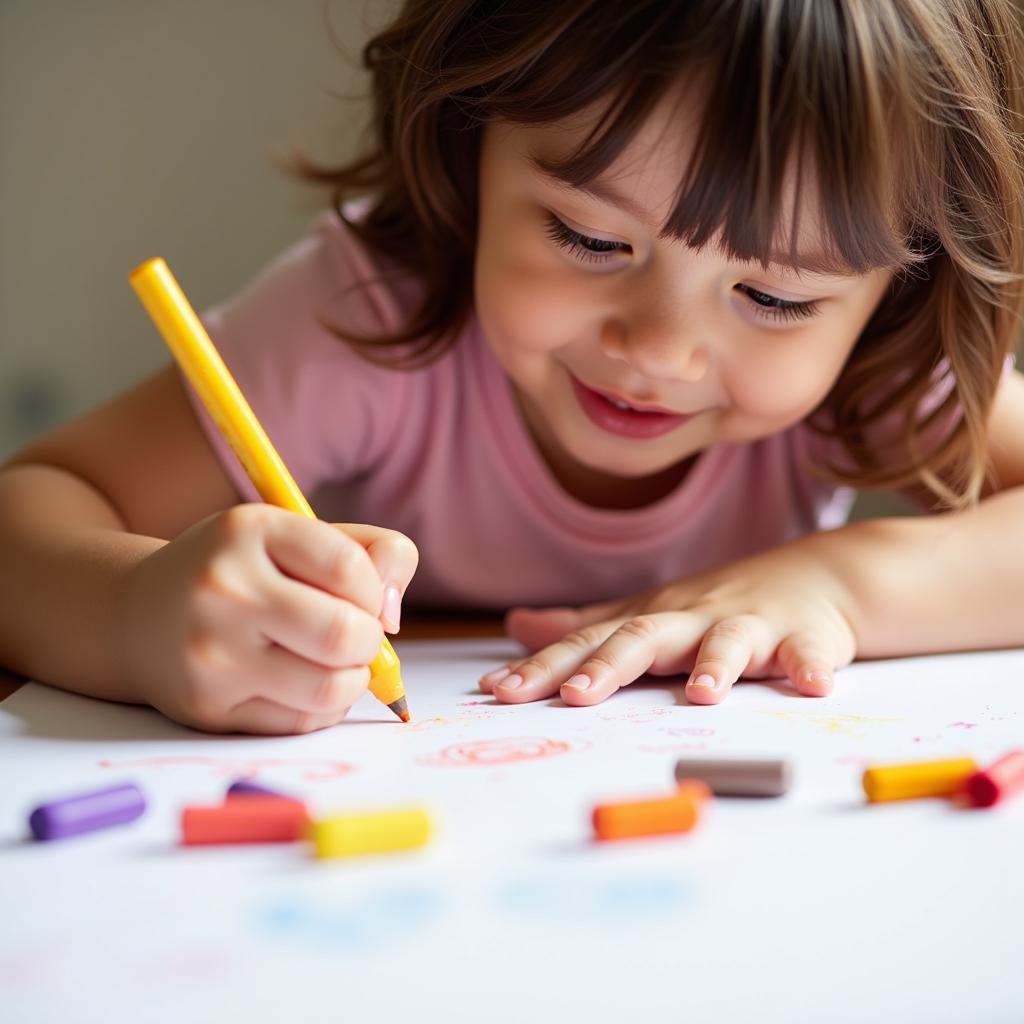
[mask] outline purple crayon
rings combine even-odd
[[[251,795],[280,797],[286,799],[295,799],[292,797],[247,779],[241,779],[232,783],[227,790],[227,796]]]
[[[136,785],[127,783],[73,796],[41,805],[33,810],[29,819],[30,829],[37,840],[50,841],[131,822],[141,816],[146,808],[145,797]]]

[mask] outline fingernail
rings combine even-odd
[[[382,611],[382,616],[386,630],[392,633],[397,633],[400,627],[401,605],[401,594],[397,586],[393,584],[389,584],[385,587]]]
[[[525,680],[518,674],[511,674],[501,680],[500,685],[506,689],[515,689],[521,686]]]
[[[503,667],[493,671],[481,677],[481,682],[486,682],[492,685],[499,682],[511,674],[511,669],[508,665]]]
[[[829,686],[833,685],[833,678],[831,673],[821,670],[813,670],[807,675],[807,682],[823,683]]]
[[[577,674],[566,681],[563,686],[579,690],[586,690],[592,685],[593,681],[587,674]]]
[[[698,687],[714,689],[716,685],[716,680],[710,675],[705,673],[698,676],[690,681],[688,685],[694,687]]]

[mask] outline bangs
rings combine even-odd
[[[560,159],[534,158],[540,171],[573,188],[590,191],[632,140],[657,105],[674,88],[691,85],[703,105],[688,166],[681,167],[675,203],[660,233],[699,249],[712,244],[732,260],[825,273],[861,274],[880,267],[907,268],[926,259],[935,249],[911,198],[928,190],[914,182],[910,167],[897,165],[895,141],[912,120],[901,68],[886,66],[896,48],[885,43],[898,29],[888,5],[877,5],[867,17],[856,6],[816,0],[718,0],[685,4],[638,2],[622,12],[615,32],[589,30],[597,21],[595,4],[583,4],[568,28],[563,21],[558,35],[510,80],[490,83],[484,91],[487,116],[522,124],[543,125],[594,108],[602,112],[575,150]],[[802,219],[810,216],[818,230],[813,254],[798,250]],[[904,144],[902,165],[914,147]]]

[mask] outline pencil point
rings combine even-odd
[[[403,696],[388,704],[388,707],[405,723],[409,722],[410,716],[408,711],[406,698]]]
[[[408,723],[410,720],[410,715],[408,711],[406,711],[400,714],[401,719],[404,723]]]

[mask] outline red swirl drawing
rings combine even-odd
[[[338,778],[354,771],[354,765],[339,761],[317,758],[246,759],[219,758],[204,756],[155,756],[121,761],[99,760],[96,765],[105,768],[125,768],[208,767],[217,778],[257,777],[263,769],[299,769],[301,778],[316,781]]]
[[[541,738],[501,738],[455,744],[444,748],[434,755],[427,755],[416,759],[421,763],[436,766],[473,767],[490,767],[557,756],[582,749],[589,745],[579,741],[571,742]]]

